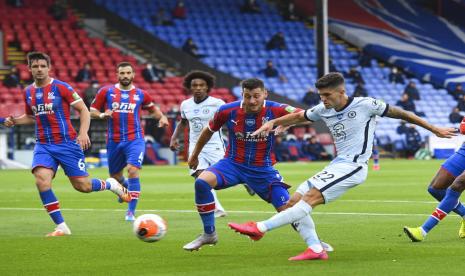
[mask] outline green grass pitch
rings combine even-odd
[[[157,213],[168,221],[168,233],[162,241],[155,243],[143,243],[132,234],[132,224],[124,221],[125,206],[117,203],[114,195],[110,192],[83,194],[74,190],[60,170],[54,182],[54,191],[59,199],[64,217],[74,234],[68,237],[44,238],[45,234],[53,229],[53,224],[43,209],[31,174],[27,171],[0,171],[0,275],[244,275],[463,275],[464,264],[465,241],[458,239],[459,217],[452,213],[421,243],[411,243],[402,232],[403,225],[418,226],[432,212],[437,203],[427,194],[426,188],[439,166],[441,161],[381,160],[381,171],[370,171],[366,182],[346,194],[336,202],[315,208],[313,215],[320,237],[335,248],[328,261],[289,262],[287,258],[302,252],[306,247],[299,235],[288,226],[269,232],[260,242],[253,242],[227,228],[228,221],[242,222],[268,218],[273,212],[273,208],[256,197],[250,197],[242,186],[217,192],[229,216],[217,220],[217,229],[220,240],[215,247],[205,247],[198,252],[186,252],[181,247],[201,233],[201,223],[194,206],[193,183],[185,166],[163,167],[144,167],[141,173],[142,191],[138,214]],[[303,181],[324,167],[324,162],[279,164],[277,167],[287,182],[293,185],[292,191]],[[106,169],[89,170],[92,176],[106,178]]]

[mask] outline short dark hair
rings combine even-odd
[[[258,88],[262,88],[263,89],[265,88],[264,83],[263,81],[257,78],[250,78],[242,81],[241,84],[242,90],[246,89],[251,90]]]
[[[51,62],[51,61],[50,57],[46,54],[42,52],[29,52],[27,55],[27,62],[29,67],[31,67],[33,61],[38,60],[46,60],[48,66],[50,66]]]
[[[124,67],[128,67],[128,66],[132,68],[133,72],[135,70],[134,66],[129,62],[124,61],[119,63],[118,62],[116,69],[117,67],[117,72],[119,68]]]
[[[340,85],[346,83],[342,74],[338,72],[332,72],[325,75],[316,81],[315,86],[317,89],[330,88],[334,88]]]
[[[215,76],[209,73],[204,71],[196,70],[197,71],[192,71],[190,72],[184,77],[183,86],[186,90],[190,90],[191,88],[191,83],[193,79],[200,79],[204,80],[207,84],[208,89],[208,93],[215,85]]]

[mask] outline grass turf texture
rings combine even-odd
[[[250,197],[241,186],[217,192],[228,213],[228,217],[217,219],[217,229],[220,240],[216,247],[205,247],[198,252],[186,252],[181,247],[193,239],[202,231],[201,223],[193,202],[193,182],[186,167],[144,167],[141,173],[142,191],[138,214],[157,213],[168,221],[168,234],[162,241],[155,243],[143,243],[132,234],[132,224],[124,221],[125,205],[118,204],[114,195],[110,192],[84,194],[74,191],[61,170],[54,181],[54,190],[60,202],[63,215],[74,235],[68,237],[44,238],[45,234],[53,230],[53,224],[43,209],[31,174],[27,171],[0,171],[0,192],[2,196],[0,203],[0,275],[80,275],[84,274],[107,275],[127,274],[138,275],[204,275],[212,273],[216,275],[312,275],[324,274],[347,275],[463,275],[463,256],[465,241],[458,238],[459,219],[454,213],[448,217],[421,243],[411,243],[401,230],[404,225],[417,226],[432,212],[436,204],[426,191],[427,186],[440,165],[440,161],[381,160],[382,171],[370,171],[367,182],[347,193],[337,201],[325,206],[316,207],[313,215],[320,237],[335,247],[328,261],[289,262],[287,258],[302,252],[306,247],[299,235],[288,226],[269,232],[260,242],[253,242],[231,231],[226,225],[228,221],[241,222],[266,219],[273,213],[273,208],[256,197]],[[277,166],[287,182],[293,185],[292,192],[303,181],[324,167],[324,162],[281,164]],[[93,177],[107,177],[104,169],[89,170]]]

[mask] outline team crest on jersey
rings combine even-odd
[[[55,96],[53,92],[49,92],[48,95],[48,99],[55,99]]]
[[[356,117],[356,111],[350,111],[348,114],[348,118],[351,118],[352,119]]]
[[[133,100],[136,101],[140,101],[140,96],[137,94],[136,93],[133,97]]]
[[[129,95],[127,94],[122,94],[121,97],[123,99],[128,99],[129,97]]]
[[[114,101],[111,105],[112,109],[115,110],[119,108],[119,103],[115,102]]]
[[[245,121],[246,125],[250,127],[254,125],[255,125],[255,119],[246,119]]]
[[[207,114],[211,111],[207,108],[206,108],[202,110],[203,114]]]
[[[37,93],[36,94],[36,99],[41,99],[43,97],[43,93],[41,92]]]

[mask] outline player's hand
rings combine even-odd
[[[5,121],[3,123],[5,127],[9,127],[9,128],[14,126],[15,125],[14,118],[12,116],[8,116],[10,117],[5,118]]]
[[[272,121],[270,121],[264,124],[258,129],[254,132],[253,131],[252,136],[264,137],[268,136],[269,132],[270,132],[273,130],[274,124]]]
[[[453,136],[457,136],[457,129],[455,128],[444,128],[438,127],[433,131],[435,134],[435,135],[441,138],[452,138]]]
[[[91,145],[90,139],[87,133],[80,133],[77,137],[77,143],[81,146],[82,150],[87,150]]]
[[[178,139],[171,139],[170,144],[170,146],[169,146],[172,151],[176,151],[179,150],[180,146]]]
[[[284,133],[291,127],[289,126],[279,126],[275,128],[274,131],[274,135],[279,135]]]
[[[194,156],[190,156],[188,160],[188,165],[190,169],[196,170],[197,167],[199,162],[198,159],[198,157]]]
[[[161,127],[169,126],[169,122],[166,116],[164,115],[163,114],[159,121],[158,126],[158,127],[162,128]]]
[[[105,119],[111,118],[113,113],[113,111],[109,109],[107,111],[106,109],[104,113],[101,113],[100,118]]]

